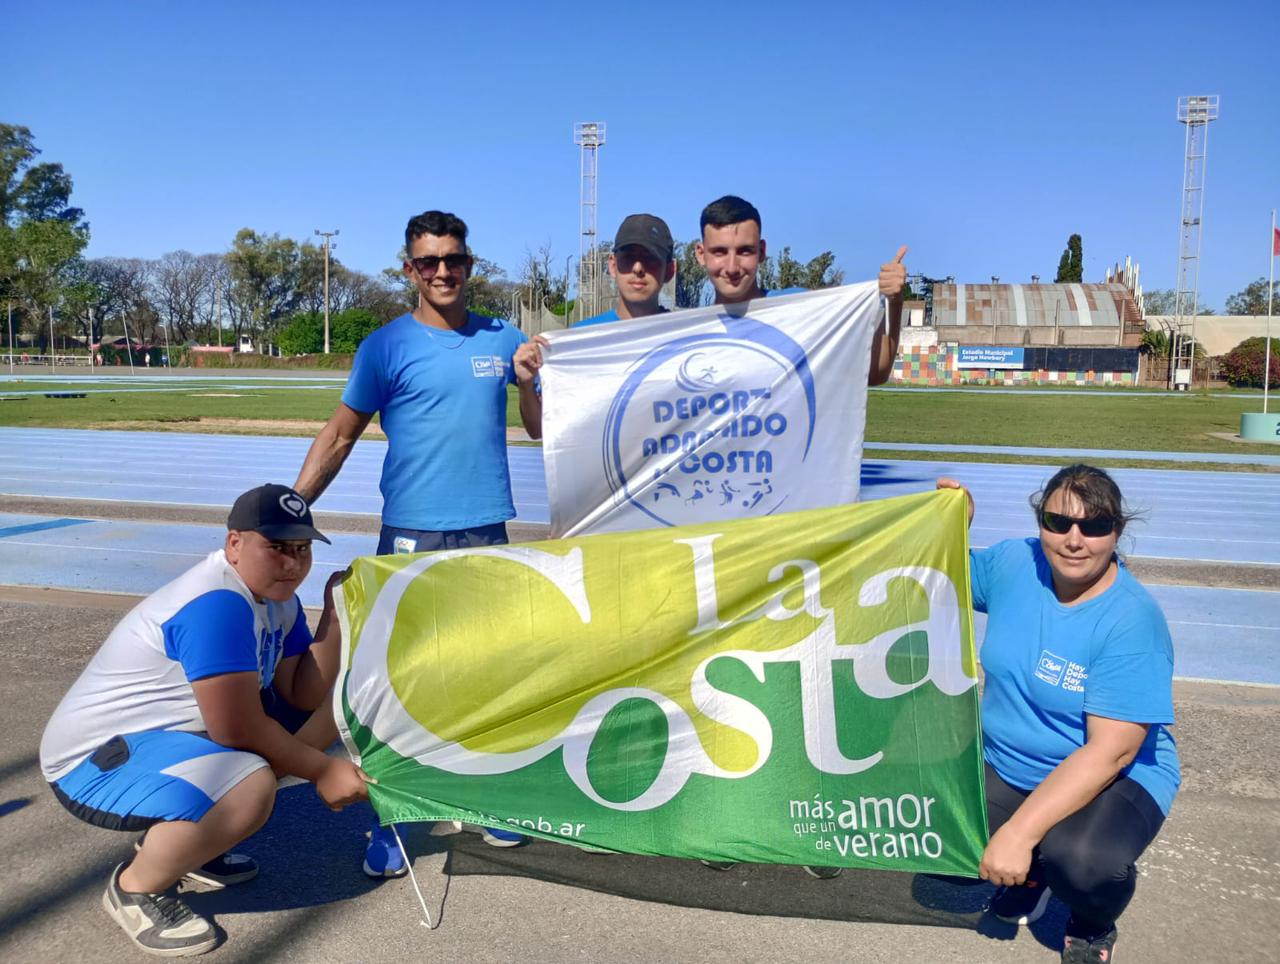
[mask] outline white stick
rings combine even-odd
[[[429,929],[434,929],[437,925],[432,923],[430,914],[416,879],[411,862],[406,852],[395,824],[390,825],[410,876],[412,884],[420,904],[423,913],[424,919],[421,923]]]

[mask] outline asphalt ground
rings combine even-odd
[[[987,921],[977,930],[732,914],[622,898],[566,886],[510,876],[445,876],[441,870],[452,839],[415,828],[408,838],[420,887],[438,929],[424,927],[410,880],[372,882],[359,869],[368,812],[328,813],[305,784],[281,792],[271,822],[240,849],[260,859],[260,878],[220,893],[189,894],[192,906],[213,918],[226,937],[208,961],[376,962],[397,960],[538,961],[1056,961],[1065,913],[1055,900],[1045,918],[1028,930]],[[1274,748],[1280,744],[1280,688],[1178,682],[1175,695],[1185,785],[1163,830],[1143,860],[1137,896],[1120,923],[1121,962],[1273,961],[1280,936],[1280,786]],[[129,856],[133,836],[90,828],[64,812],[40,777],[35,752],[44,724],[62,694],[132,599],[29,589],[0,589],[0,726],[7,736],[0,748],[0,846],[6,873],[0,892],[0,959],[9,962],[121,962],[143,960],[105,914],[99,902],[111,867]],[[786,901],[835,883],[811,879],[797,868]],[[751,868],[741,868],[729,879],[748,886]],[[976,907],[990,890],[977,884],[969,901]],[[584,860],[609,861],[617,858],[583,854]],[[644,882],[660,891],[661,879]]]

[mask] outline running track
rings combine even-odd
[[[310,442],[306,439],[37,429],[0,429],[0,494],[225,507],[243,490],[265,481],[291,482]],[[1121,548],[1130,555],[1171,559],[1280,565],[1280,475],[1258,473],[1119,469],[1114,472],[1126,494],[1145,515],[1127,531]],[[221,545],[220,535],[209,526],[83,520],[0,514],[0,583],[145,594]],[[1150,587],[1168,614],[1177,646],[1177,672],[1179,676],[1280,685],[1280,593],[1159,585]],[[1054,470],[1045,466],[866,460],[863,467],[863,500],[928,490],[943,473],[962,480],[974,494],[979,510],[970,536],[976,547],[1033,533],[1026,499]],[[381,506],[376,484],[386,443],[364,439],[356,447],[342,473],[317,505],[320,510],[377,515]],[[547,522],[547,501],[539,448],[511,447],[509,453],[517,510],[523,522]],[[316,605],[324,577],[374,546],[370,535],[337,534],[332,547],[317,544],[315,571],[302,592],[305,602]]]

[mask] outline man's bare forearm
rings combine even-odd
[[[356,442],[371,419],[371,414],[360,413],[340,403],[338,409],[318,434],[309,450],[294,486],[295,490],[310,503],[315,502],[337,475]]]
[[[903,306],[902,298],[888,298],[887,318],[888,322],[887,329],[881,328],[877,330],[872,343],[872,354],[867,383],[872,386],[886,383],[891,374],[898,350]]]
[[[542,438],[542,399],[535,389],[532,383],[521,383],[518,388],[519,408],[523,425],[531,438],[536,440]]]

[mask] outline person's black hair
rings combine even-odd
[[[417,238],[427,234],[439,237],[450,236],[456,238],[465,248],[468,230],[466,224],[454,214],[437,210],[430,210],[414,216],[409,220],[405,230],[405,246],[406,258],[410,256],[413,243]]]
[[[707,226],[721,227],[752,220],[762,229],[761,217],[757,208],[743,198],[732,195],[726,195],[708,204],[703,210],[700,219],[700,231],[704,233]]]
[[[1108,516],[1115,520],[1115,534],[1118,538],[1136,514],[1126,508],[1120,489],[1114,480],[1105,470],[1082,463],[1077,463],[1063,468],[1054,474],[1039,492],[1031,497],[1030,504],[1039,525],[1047,500],[1060,489],[1080,500],[1086,518]]]

